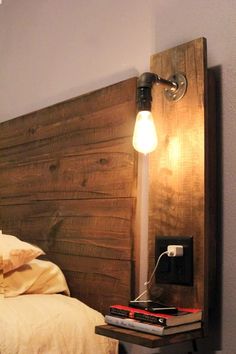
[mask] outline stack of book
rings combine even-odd
[[[110,308],[110,313],[104,317],[107,324],[109,324],[134,330],[161,336],[190,331],[195,330],[201,328],[202,311],[200,309],[178,308],[176,313],[174,314],[154,313],[149,311],[127,306],[119,305],[111,305]]]

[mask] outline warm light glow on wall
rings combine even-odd
[[[181,156],[181,143],[179,138],[178,137],[174,137],[170,140],[168,148],[168,154],[169,162],[172,167],[172,168],[176,168],[178,166]]]

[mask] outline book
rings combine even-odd
[[[114,325],[116,326],[134,330],[152,334],[160,336],[162,336],[179,333],[195,330],[201,328],[201,323],[200,321],[171,327],[158,325],[156,324],[146,323],[130,318],[125,318],[109,315],[105,315],[105,322],[108,324]]]
[[[175,326],[195,322],[201,321],[202,317],[202,312],[200,309],[180,308],[179,306],[177,313],[175,314],[154,313],[146,310],[139,309],[132,307],[120,305],[111,305],[110,308],[110,314],[113,315],[125,318],[129,318],[160,325],[165,326]]]

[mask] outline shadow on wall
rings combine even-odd
[[[222,69],[220,65],[209,69],[212,72],[215,79],[216,91],[215,99],[216,133],[216,177],[217,175],[216,184],[216,216],[215,220],[216,224],[216,249],[215,272],[214,287],[212,287],[212,292],[209,296],[209,343],[212,350],[222,350],[222,280],[223,248],[223,218],[222,201],[223,181],[222,148],[223,144],[222,137]],[[209,354],[214,352],[209,352]]]

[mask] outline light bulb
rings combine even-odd
[[[135,125],[133,137],[133,145],[135,149],[136,150],[144,154],[147,154],[151,152],[156,149],[158,142],[158,141],[154,120],[152,114],[150,111],[140,111],[137,115]]]

